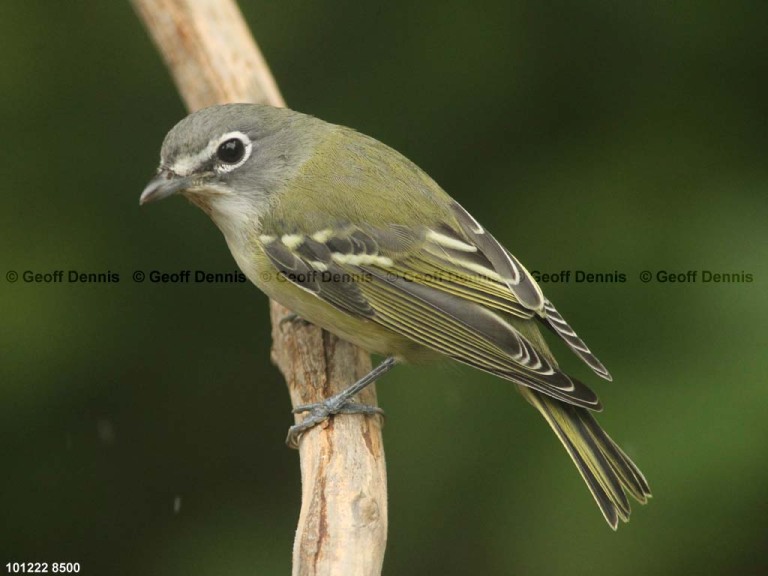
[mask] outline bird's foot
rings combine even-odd
[[[350,401],[353,397],[371,383],[394,367],[396,360],[392,357],[388,357],[367,374],[347,388],[319,403],[312,403],[296,407],[293,411],[294,414],[309,412],[308,416],[301,422],[290,427],[285,443],[292,448],[297,448],[300,436],[309,429],[326,420],[331,416],[337,414],[346,414],[383,415],[384,411],[380,408]]]

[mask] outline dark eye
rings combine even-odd
[[[246,147],[242,140],[236,138],[232,138],[219,145],[216,154],[219,160],[227,164],[236,164],[242,160],[246,151]]]

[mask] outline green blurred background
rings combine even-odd
[[[768,574],[768,442],[767,325],[768,223],[768,2],[628,2],[586,1],[272,2],[249,0],[240,4],[291,107],[374,135],[419,163],[532,269],[625,273],[625,284],[547,283],[543,289],[612,371],[614,383],[601,382],[562,347],[555,348],[567,370],[595,385],[607,409],[599,420],[643,469],[655,493],[649,507],[634,506],[631,523],[611,533],[562,448],[538,415],[504,381],[461,367],[400,367],[378,385],[380,400],[388,414],[385,436],[389,474],[390,526],[385,575],[442,574]],[[269,359],[267,300],[251,285],[133,283],[133,270],[230,272],[236,267],[218,230],[202,213],[178,199],[139,209],[138,194],[155,169],[162,137],[185,112],[160,58],[127,2],[53,2],[5,0],[0,8],[0,126],[2,130],[0,217],[0,448],[2,452],[0,561],[81,562],[84,574],[134,575],[287,574],[300,497],[298,455],[282,445],[291,409],[286,389]],[[121,282],[101,285],[9,283],[8,271],[117,272]],[[640,282],[642,270],[747,272],[755,281],[738,284]]]

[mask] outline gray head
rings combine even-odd
[[[289,110],[254,104],[228,104],[205,108],[184,118],[167,135],[161,148],[161,160],[156,177],[147,185],[140,198],[142,204],[180,193],[207,212],[221,228],[227,218],[258,218],[271,194],[290,178],[309,156],[316,143],[333,126],[311,117]]]

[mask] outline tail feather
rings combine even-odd
[[[589,411],[554,399],[523,386],[518,386],[521,393],[545,418],[568,452],[591,492],[606,521],[615,530],[620,520],[625,522],[629,521],[630,509],[627,492],[643,505],[651,495],[650,489],[643,475],[637,467],[613,440],[602,429]]]

